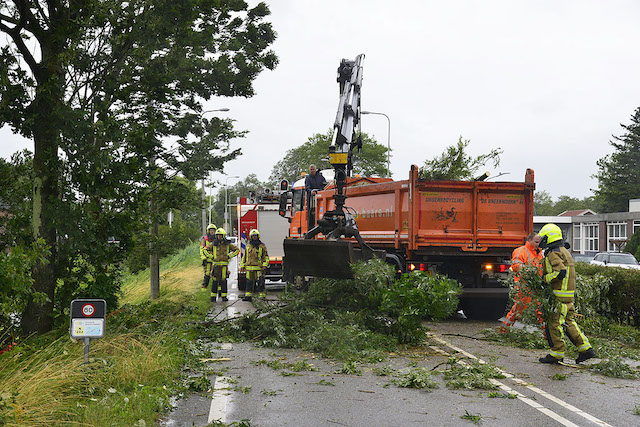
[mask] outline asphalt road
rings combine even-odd
[[[228,368],[224,377],[211,376],[211,392],[192,395],[178,401],[175,410],[160,423],[165,426],[205,426],[215,419],[230,424],[248,419],[251,426],[411,426],[415,425],[452,426],[474,425],[473,421],[461,418],[467,414],[479,416],[482,426],[640,426],[640,415],[634,415],[634,409],[640,406],[640,381],[604,377],[576,367],[543,365],[536,360],[547,352],[506,347],[480,339],[482,329],[498,326],[498,322],[483,322],[459,319],[429,324],[431,346],[425,350],[394,355],[384,362],[361,366],[362,375],[348,375],[335,373],[342,365],[302,351],[258,348],[249,343],[212,343],[211,359],[222,359],[210,362],[214,369]],[[477,359],[492,363],[502,369],[508,378],[495,381],[501,392],[515,394],[517,398],[489,398],[489,391],[448,389],[438,371],[444,370],[451,355],[463,360]],[[430,391],[402,388],[391,384],[391,377],[377,376],[373,369],[385,366],[398,370],[420,367],[431,369],[439,387]],[[277,361],[289,363],[305,360],[317,369],[285,377],[281,371],[257,362]],[[252,307],[249,303],[237,300],[237,286],[228,308],[217,302],[215,312],[219,316],[234,316]]]

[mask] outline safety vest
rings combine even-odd
[[[512,263],[510,269],[511,271],[516,272],[524,265],[532,265],[538,267],[538,273],[542,276],[542,261],[543,257],[542,253],[537,251],[534,245],[530,242],[526,242],[525,245],[519,247],[514,250],[512,254]],[[519,281],[519,277],[515,276],[514,280]]]

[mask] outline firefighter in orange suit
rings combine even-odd
[[[208,261],[207,256],[205,252],[207,245],[213,241],[215,237],[216,227],[214,224],[209,224],[207,227],[207,233],[201,238],[200,253],[201,258],[204,271],[204,276],[202,284],[202,288],[207,288],[209,283],[212,270],[212,264]]]
[[[551,349],[545,357],[538,359],[542,363],[556,364],[563,360],[566,347],[563,338],[565,331],[571,341],[576,347],[579,353],[575,363],[579,363],[597,356],[585,335],[581,331],[574,318],[574,296],[576,287],[575,278],[575,266],[573,258],[565,246],[563,241],[561,228],[554,224],[546,224],[540,231],[540,247],[544,249],[543,280],[552,287],[553,293],[558,303],[558,307],[552,315],[547,324],[546,333],[547,340]]]
[[[542,262],[543,256],[539,248],[540,236],[535,233],[530,233],[524,245],[517,248],[513,251],[510,270],[514,273],[515,289],[514,303],[511,309],[508,313],[500,329],[500,333],[506,333],[511,326],[519,319],[524,311],[532,301],[530,294],[525,284],[521,280],[517,273],[522,266],[528,265],[537,267],[539,275],[542,275]],[[536,310],[538,321],[544,329],[544,321],[540,310]],[[540,302],[534,301],[537,306]]]
[[[266,246],[260,240],[260,232],[256,229],[252,229],[249,234],[249,241],[246,246],[241,262],[241,268],[245,268],[247,282],[244,300],[251,301],[254,292],[259,292],[259,297],[263,298],[266,296],[263,277],[265,271],[269,265],[269,258]]]
[[[228,240],[226,238],[226,233],[224,229],[218,228],[215,232],[215,237],[213,241],[205,247],[205,251],[208,260],[212,265],[211,290],[211,294],[210,298],[211,302],[215,302],[217,297],[221,297],[223,301],[228,301],[227,292],[227,279],[229,275],[228,268],[228,264],[239,252],[238,248]]]

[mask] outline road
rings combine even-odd
[[[384,362],[361,366],[361,375],[336,374],[340,364],[303,351],[259,348],[249,343],[213,343],[211,359],[222,359],[211,363],[214,369],[228,368],[223,377],[210,376],[212,393],[194,394],[178,401],[175,410],[160,423],[165,426],[205,426],[213,420],[229,423],[249,420],[251,426],[348,426],[359,427],[428,425],[449,426],[473,425],[473,421],[461,418],[467,414],[479,416],[482,426],[640,426],[640,416],[634,414],[634,409],[640,406],[640,387],[638,381],[609,378],[573,367],[544,365],[537,362],[537,358],[544,355],[544,351],[513,348],[478,339],[483,329],[497,326],[498,322],[485,322],[458,319],[428,324],[430,348],[394,355]],[[515,394],[517,398],[489,398],[489,391],[448,389],[438,371],[442,371],[451,355],[466,361],[474,359],[492,363],[504,371],[506,378],[494,381],[503,393]],[[376,375],[375,368],[386,367],[398,370],[419,367],[432,368],[439,387],[430,391],[402,388],[392,384],[390,377]],[[275,361],[285,363],[308,362],[318,369],[285,376],[282,369],[273,369],[264,363]],[[238,293],[231,284],[233,298],[226,309],[218,302],[218,315],[233,316],[251,308],[250,304],[237,299]]]

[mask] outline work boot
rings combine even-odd
[[[224,302],[228,301],[228,299],[225,295],[223,298],[222,296],[222,301]]]
[[[541,363],[552,364],[557,364],[563,360],[561,357],[560,359],[555,357],[550,354],[547,354],[545,357],[541,358],[539,358],[539,362]]]
[[[576,359],[576,364],[578,364],[591,358],[597,357],[596,356],[596,352],[591,348],[587,350],[579,353],[578,357]]]
[[[216,302],[217,299],[216,296],[211,296],[210,298],[210,302]]]
[[[243,301],[246,301],[251,302],[252,300],[252,296],[249,295],[249,296],[246,295],[242,297]]]

